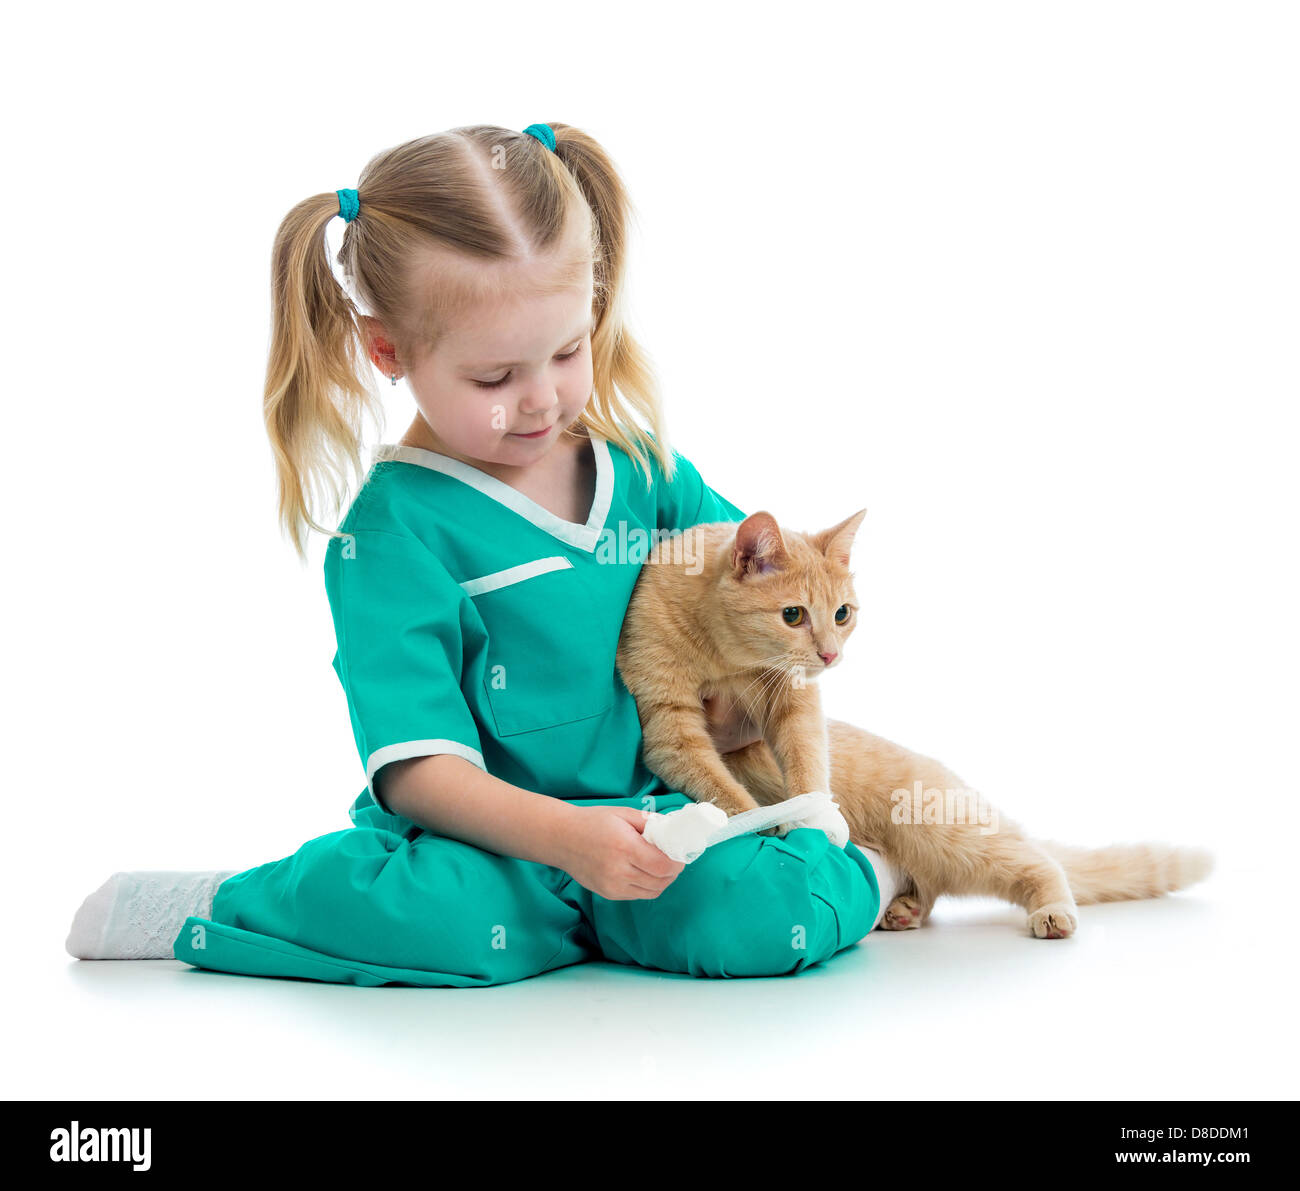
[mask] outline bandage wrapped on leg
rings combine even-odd
[[[795,827],[814,827],[823,831],[837,847],[842,847],[849,841],[849,827],[829,792],[815,791],[730,817],[713,803],[694,803],[666,814],[651,812],[644,831],[644,836],[671,858],[683,863],[691,863],[710,847],[734,837],[786,824]]]

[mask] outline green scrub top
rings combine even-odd
[[[621,448],[591,432],[596,474],[595,497],[585,525],[566,521],[486,472],[437,452],[384,443],[324,558],[324,574],[338,645],[333,664],[344,689],[367,785],[348,812],[353,819],[367,806],[389,813],[373,790],[376,773],[388,762],[445,752],[462,757],[500,779],[532,791],[568,800],[644,797],[668,788],[643,765],[641,728],[634,701],[617,674],[614,657],[625,612],[642,561],[662,533],[714,521],[741,521],[746,514],[705,485],[696,468],[677,452],[671,483],[651,454],[652,486]]]

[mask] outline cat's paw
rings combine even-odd
[[[807,820],[799,820],[801,821],[783,823],[761,834],[770,834],[774,836],[783,837],[792,831],[800,828],[817,826]],[[825,832],[829,836],[831,832]]]
[[[888,930],[918,929],[922,924],[922,907],[919,901],[907,895],[899,895],[890,904],[880,922],[879,929]]]
[[[847,822],[837,804],[832,801],[824,806],[819,806],[797,821],[781,824],[777,829],[777,834],[783,836],[788,832],[800,827],[812,828],[822,831],[836,847],[842,848],[849,842],[850,830]]]
[[[1064,903],[1050,903],[1032,912],[1029,918],[1029,924],[1035,936],[1039,938],[1067,938],[1074,934],[1078,925],[1074,907]]]

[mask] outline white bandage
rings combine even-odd
[[[804,797],[817,797],[823,801],[813,805],[811,812],[791,821],[797,826],[817,828],[825,832],[835,846],[843,848],[849,841],[850,831],[846,820],[828,793],[816,792],[816,795],[805,795]]]
[[[654,812],[649,813],[643,836],[676,862],[690,863],[699,857],[729,820],[726,813],[712,803],[693,803],[666,814]]]
[[[785,823],[822,829],[836,846],[843,847],[849,840],[849,827],[828,793],[817,791],[729,817],[713,803],[694,803],[666,814],[650,813],[644,832],[644,836],[677,862],[691,863],[709,847],[740,835],[764,830]]]

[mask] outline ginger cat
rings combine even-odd
[[[730,815],[815,790],[830,790],[847,822],[852,842],[877,850],[906,874],[904,887],[887,909],[880,926],[893,931],[921,926],[940,894],[997,896],[1025,908],[1034,937],[1065,938],[1077,930],[1077,904],[1151,897],[1192,884],[1209,874],[1213,858],[1203,850],[1142,843],[1088,850],[1029,838],[940,763],[849,724],[824,718],[816,677],[842,660],[845,643],[855,628],[858,605],[849,568],[852,542],[866,509],[813,535],[783,530],[766,511],[740,521],[700,525],[660,541],[647,555],[625,616],[615,663],[636,704],[643,729],[643,760],[673,788],[698,801],[712,801]],[[715,750],[702,701],[718,695],[740,703],[764,739],[723,756]]]

